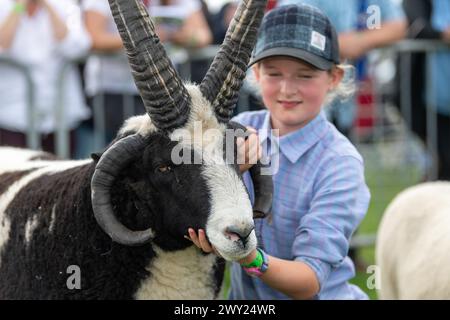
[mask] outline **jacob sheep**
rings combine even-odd
[[[378,231],[376,246],[376,262],[379,267],[381,281],[378,295],[382,299],[450,299],[450,278],[449,274],[450,258],[450,182],[434,182],[432,183],[425,183],[409,188],[402,192],[394,199],[385,212]]]
[[[259,162],[250,171],[254,183],[255,197],[253,209],[236,161],[226,162],[230,143],[224,134],[227,129],[246,129],[230,120],[266,4],[266,0],[245,0],[241,2],[223,44],[201,85],[183,85],[156,34],[148,14],[140,0],[109,0],[111,9],[126,49],[135,81],[142,97],[148,114],[129,119],[106,152],[93,156],[94,161],[5,161],[0,164],[0,299],[211,299],[218,295],[225,261],[212,254],[205,254],[184,237],[189,227],[205,229],[208,238],[223,258],[234,261],[247,255],[257,246],[253,219],[267,214],[271,208],[272,177],[260,174],[263,165]],[[193,163],[174,163],[173,150],[201,161]],[[67,286],[73,267],[79,269],[79,287]],[[199,124],[203,134],[193,133]],[[6,151],[13,160],[15,150]],[[231,143],[234,148],[236,141],[234,136]]]

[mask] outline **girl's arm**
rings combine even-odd
[[[99,12],[91,10],[87,10],[85,13],[85,20],[86,28],[91,37],[92,43],[92,49],[99,51],[118,51],[123,48],[123,44],[119,34],[112,34],[107,31],[108,18]]]
[[[27,0],[19,0],[13,8],[13,9],[3,22],[0,22],[0,47],[6,50],[10,48],[13,42],[21,17],[25,12],[23,11],[26,6]]]
[[[212,43],[212,34],[207,23],[206,19],[203,14],[202,10],[199,10],[190,15],[183,24],[180,30],[176,32],[168,39],[178,45],[186,47],[197,48],[204,47]]]
[[[59,42],[63,40],[64,40],[68,33],[68,31],[67,27],[65,23],[60,17],[50,4],[45,0],[39,0],[39,2],[42,6],[42,7],[46,9],[49,14],[52,27],[54,36],[57,41]]]
[[[267,255],[269,268],[263,274],[260,278],[262,281],[274,289],[277,290],[294,299],[312,299],[320,290],[319,282],[314,271],[305,263],[298,261],[283,260],[272,256]],[[205,231],[202,229],[198,230],[198,236],[191,227],[188,231],[190,236],[190,239],[194,244],[205,252],[212,252],[217,253],[206,238]],[[249,264],[256,258],[256,249],[248,256],[238,262],[241,264]]]
[[[352,31],[339,34],[339,45],[341,52],[341,56],[345,59],[356,59],[364,55],[371,50],[380,47],[386,46],[404,38],[406,34],[407,26],[407,22],[398,20],[400,21],[390,21],[382,24],[380,29],[357,31]]]

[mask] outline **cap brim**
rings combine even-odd
[[[323,58],[301,49],[293,48],[282,48],[279,47],[265,50],[251,59],[249,67],[265,58],[277,56],[286,56],[296,58],[304,61],[321,70],[329,70],[334,66],[334,62],[327,60]]]

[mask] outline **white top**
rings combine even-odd
[[[43,133],[48,133],[55,130],[54,109],[57,99],[60,69],[67,61],[80,58],[86,55],[91,45],[90,38],[82,27],[80,11],[72,0],[47,0],[60,16],[62,20],[67,22],[68,34],[59,44],[54,38],[49,15],[45,9],[40,9],[33,17],[23,14],[11,47],[7,49],[0,47],[0,56],[12,59],[28,67],[35,87],[35,105],[37,112],[37,130]],[[26,84],[22,74],[9,66],[0,63],[0,127],[14,131],[25,132],[28,126],[27,114]],[[66,124],[71,129],[77,126],[80,121],[87,118],[90,114],[84,100],[79,75],[74,65],[67,70],[63,85],[63,101]],[[0,24],[7,18],[13,7],[15,0],[3,0],[0,9]]]
[[[133,80],[126,55],[123,51],[122,53],[111,55],[91,55],[88,59],[86,66],[85,73],[86,93],[91,96],[103,91],[112,93],[135,94],[139,94]],[[185,19],[194,12],[200,10],[201,6],[199,0],[176,0],[173,5],[165,6],[161,6],[159,0],[151,0],[148,9],[152,17],[157,19],[162,17],[178,19]],[[113,34],[119,35],[107,0],[85,0],[83,3],[83,10],[95,11],[109,18],[108,19],[107,31]]]
[[[162,17],[180,19],[185,19],[193,13],[197,11],[201,10],[201,3],[197,0],[174,0],[173,4],[165,6],[160,5],[160,0],[151,0],[150,2],[149,11],[152,17]]]

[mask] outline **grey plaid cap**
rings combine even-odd
[[[322,70],[329,70],[334,64],[340,64],[339,52],[338,37],[335,29],[326,15],[316,8],[308,5],[288,5],[278,7],[268,12],[264,18],[260,28],[256,45],[251,59],[250,66],[259,61],[265,58],[275,56],[288,56],[300,59]]]

